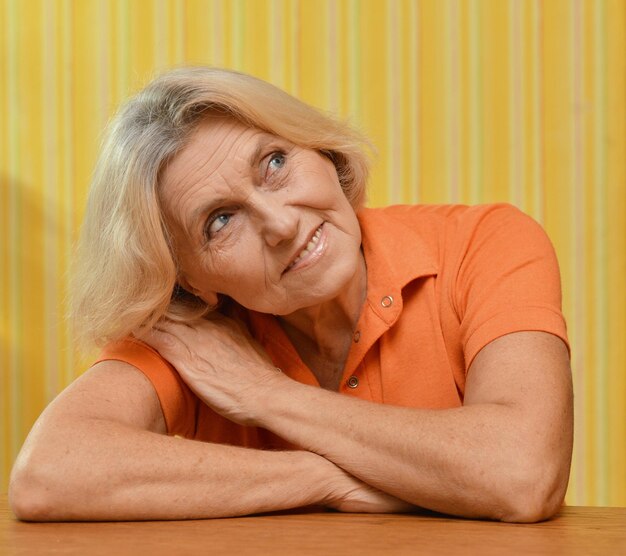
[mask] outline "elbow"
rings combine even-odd
[[[564,498],[564,496],[547,494],[538,489],[533,492],[521,493],[508,503],[507,511],[501,516],[501,521],[516,523],[534,523],[547,520],[556,515],[562,506]]]
[[[30,469],[28,465],[18,464],[13,469],[10,479],[8,493],[9,506],[17,519],[25,521],[50,521],[54,519],[55,504],[51,490],[37,471]]]
[[[501,506],[505,510],[497,517],[502,521],[520,523],[533,523],[550,519],[558,513],[563,504],[565,496],[569,474],[560,469],[550,472],[537,466],[533,469],[528,469],[519,474],[517,478],[509,483],[510,487],[507,491],[506,502]]]

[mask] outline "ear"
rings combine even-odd
[[[178,280],[178,285],[188,292],[201,299],[210,307],[214,307],[218,305],[219,301],[218,296],[216,292],[201,292],[195,288],[183,277],[179,275]]]

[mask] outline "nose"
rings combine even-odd
[[[286,242],[287,243],[297,237],[299,222],[299,218],[297,208],[283,203],[277,199],[267,198],[265,198],[256,201],[255,206],[258,220],[260,224],[261,232],[267,245],[274,247]]]

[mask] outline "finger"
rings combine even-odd
[[[198,326],[191,323],[180,322],[162,319],[154,325],[153,329],[154,333],[159,332],[163,334],[168,334],[176,340],[188,346],[193,344],[197,341]]]
[[[156,349],[159,345],[164,347],[174,342],[171,335],[165,331],[154,327],[140,334],[138,338]]]
[[[182,322],[162,318],[153,326],[153,330],[159,330],[157,331],[167,332],[176,335],[177,332],[183,332],[187,329],[192,329],[194,328],[192,323]]]
[[[169,331],[156,328],[154,328],[142,335],[141,339],[157,351],[164,357],[169,360],[173,357],[179,357],[188,355],[188,350],[185,344],[174,334]]]

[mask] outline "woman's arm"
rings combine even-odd
[[[562,505],[568,483],[573,431],[571,376],[567,350],[561,339],[544,333],[515,333],[496,340],[482,350],[469,371],[463,408],[444,410],[418,410],[374,404],[309,387],[292,386],[279,391],[279,396],[265,396],[266,409],[259,413],[261,425],[327,458],[368,484],[417,505],[443,512],[466,516],[525,522],[542,520],[552,516]]]
[[[313,504],[324,504],[355,511],[399,511],[408,509],[408,505],[360,482],[320,456],[306,452],[272,452],[199,442],[166,436],[164,419],[156,393],[144,375],[128,364],[108,360],[97,365],[67,389],[47,408],[33,428],[18,457],[11,476],[9,498],[17,518],[28,520],[117,520],[176,519],[231,516],[285,509]]]
[[[477,356],[468,374],[463,408],[444,410],[421,410],[374,404],[301,384],[273,371],[270,363],[246,347],[243,338],[236,339],[233,326],[222,327],[221,345],[227,344],[231,335],[232,345],[217,356],[207,337],[216,337],[216,323],[203,323],[194,329],[175,325],[167,328],[170,334],[159,334],[150,340],[179,370],[189,385],[214,409],[241,422],[254,423],[328,459],[366,483],[416,505],[451,514],[515,521],[535,521],[552,516],[562,504],[568,479],[572,445],[572,400],[571,377],[567,349],[560,339],[547,333],[521,332],[501,337],[484,348]],[[204,328],[212,330],[199,340]],[[190,347],[203,345],[201,352]]]

